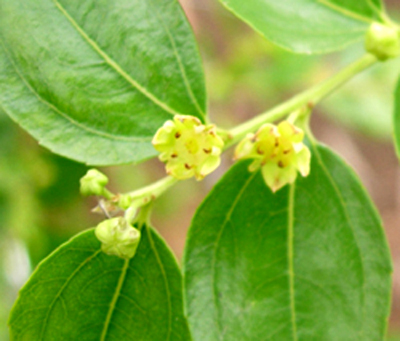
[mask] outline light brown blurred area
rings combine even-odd
[[[85,174],[87,167],[54,155],[42,147],[0,111],[0,113],[0,266],[0,340],[8,340],[5,322],[19,289],[39,261],[75,233],[96,225],[104,217],[90,213],[97,201],[80,197],[79,178]],[[332,75],[346,65],[360,57],[364,51],[361,43],[344,51],[324,56],[295,55],[273,46],[222,7],[217,0],[180,0],[189,20],[193,27],[203,61],[207,84],[209,112],[212,120],[223,128],[230,128],[266,110]],[[392,314],[390,321],[391,340],[400,340],[400,167],[392,142],[393,91],[400,72],[400,59],[378,65],[360,75],[315,108],[312,118],[312,130],[318,139],[332,148],[350,163],[359,175],[382,216],[393,258],[394,265]],[[180,259],[182,255],[187,231],[195,211],[215,183],[228,169],[232,163],[232,150],[223,155],[222,165],[213,173],[200,182],[192,180],[180,182],[155,202],[152,221]],[[114,192],[126,192],[146,185],[165,176],[164,167],[158,160],[151,160],[140,165],[107,167],[102,169],[110,178],[110,189]],[[400,18],[400,0],[386,1],[389,12],[396,18]]]

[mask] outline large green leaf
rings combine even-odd
[[[154,231],[149,228],[144,227],[140,244],[136,256],[130,260],[123,260],[115,256],[108,256],[100,251],[100,244],[92,230],[82,233],[61,247],[42,263],[22,290],[12,312],[10,320],[12,340],[89,340],[179,340],[186,341],[190,339],[186,321],[183,315],[181,275],[175,260],[166,245]]]
[[[177,114],[194,115],[204,120],[205,102],[204,78],[196,45],[190,28],[177,0],[0,0],[0,107],[42,144],[53,151],[78,161],[99,165],[138,162],[157,154],[150,142],[155,131],[168,119]]]
[[[300,53],[324,53],[341,49],[350,44],[363,39],[367,28],[372,21],[380,21],[380,16],[383,10],[381,0],[259,0],[220,0],[225,6],[269,40],[284,48]]]
[[[400,158],[400,79],[399,79],[395,92],[394,116],[393,122],[394,124],[394,135],[396,151],[399,158]]]
[[[279,191],[274,195],[264,184],[260,172],[251,174],[247,170],[248,162],[238,164],[221,180],[198,210],[190,230],[185,252],[184,272],[188,320],[194,340],[327,340],[382,340],[389,312],[391,283],[391,267],[390,256],[379,217],[356,176],[338,157],[324,147],[314,147],[310,175]]]

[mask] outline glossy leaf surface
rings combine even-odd
[[[42,144],[56,153],[89,164],[103,165],[142,161],[157,154],[150,142],[156,130],[176,113],[196,116],[203,120],[205,109],[205,92],[203,74],[197,49],[192,32],[177,0],[100,0],[18,0],[14,1],[0,0],[0,107]]]
[[[350,44],[363,39],[369,24],[375,21],[380,21],[380,15],[382,11],[382,4],[379,0],[253,0],[219,0],[230,10],[269,40],[286,49],[300,53],[324,53],[341,49]]]
[[[142,239],[135,257],[126,261],[115,256],[108,256],[100,251],[100,243],[94,235],[93,230],[82,233],[58,249],[42,263],[22,290],[12,312],[10,320],[12,340],[179,340],[186,341],[190,339],[186,321],[183,315],[181,276],[179,269],[173,256],[161,238],[150,229],[145,227],[142,231]]]
[[[306,178],[299,178],[295,185],[285,187],[274,195],[265,185],[260,173],[248,173],[247,162],[236,165],[219,183],[198,210],[190,230],[185,252],[184,271],[187,310],[188,318],[194,340],[378,340],[383,340],[390,306],[391,274],[390,256],[379,217],[356,176],[346,164],[325,147],[313,147],[311,174]]]

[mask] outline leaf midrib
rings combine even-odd
[[[70,23],[87,43],[104,59],[107,64],[111,66],[114,70],[136,89],[151,101],[165,111],[172,115],[183,115],[178,112],[162,101],[132,78],[128,73],[124,71],[120,65],[110,57],[107,53],[103,51],[97,43],[89,37],[89,36],[80,26],[69,14],[66,10],[57,0],[53,0],[53,2],[58,9],[66,18]]]
[[[103,327],[100,339],[101,341],[105,341],[113,315],[114,312],[123,287],[126,277],[127,271],[129,267],[130,261],[130,259],[126,259],[121,270],[121,272],[113,297],[111,301]]]
[[[288,266],[288,279],[290,308],[293,341],[298,341],[297,331],[296,314],[295,308],[294,269],[293,245],[294,237],[294,206],[295,184],[291,184],[288,197],[288,233],[287,242],[288,246],[287,250]],[[230,219],[232,214],[240,200],[246,189],[254,179],[257,173],[255,171],[246,181],[233,201],[231,206],[219,231],[215,242],[213,258],[211,263],[213,296],[214,304],[216,307],[216,318],[219,330],[218,333],[220,339],[222,335],[221,332],[222,328],[218,313],[219,305],[218,292],[215,279],[216,275],[216,261],[220,240],[227,224]]]
[[[365,22],[369,24],[373,23],[373,20],[365,16],[352,11],[342,7],[333,3],[328,0],[317,0],[319,3],[327,7],[332,10],[352,19]],[[370,3],[368,3],[369,5],[370,7]]]
[[[290,302],[291,320],[292,332],[293,340],[296,341],[298,340],[297,331],[296,310],[295,297],[295,284],[294,279],[295,275],[294,266],[294,213],[295,187],[295,183],[290,185],[288,197],[288,220],[287,243],[288,269],[289,291]]]
[[[289,192],[288,207],[288,244],[289,278],[290,301],[291,307],[291,321],[294,341],[298,341],[296,320],[295,297],[294,280],[295,276],[294,265],[294,251],[293,247],[294,237],[294,212],[295,204],[294,206],[295,194],[295,183],[290,186]],[[341,207],[348,225],[351,229],[355,244],[357,248],[357,252],[360,260],[360,264],[362,271],[362,295],[361,297],[362,315],[365,316],[365,289],[366,281],[364,265],[364,259],[362,256],[356,235],[354,231],[354,227],[350,218],[345,201],[344,200],[337,185],[322,159],[322,158],[317,146],[312,138],[310,138],[312,148],[319,164],[332,186],[341,205]],[[364,328],[364,324],[362,324],[361,335],[363,335]]]
[[[118,135],[114,135],[101,131],[91,128],[75,120],[70,116],[66,114],[56,107],[56,106],[49,102],[40,95],[28,81],[19,69],[11,56],[9,51],[4,42],[0,36],[0,42],[6,54],[9,61],[13,67],[15,72],[28,89],[39,101],[73,125],[91,134],[96,135],[110,139],[119,141],[132,142],[150,142],[152,137],[129,137]],[[5,107],[3,103],[0,102],[1,109],[7,113],[11,117],[13,117]]]
[[[168,28],[164,23],[163,18],[159,14],[157,7],[153,5],[154,12],[162,26],[168,37],[179,67],[180,73],[186,89],[189,96],[192,102],[196,109],[202,117],[206,116],[199,104],[195,96],[190,83],[187,76],[186,71],[182,62],[182,60],[178,50],[173,36]]]
[[[316,156],[321,167],[332,186],[342,207],[343,212],[348,225],[349,226],[353,236],[360,262],[361,269],[362,275],[362,294],[361,298],[362,314],[364,317],[365,313],[365,306],[366,278],[364,264],[364,257],[362,256],[361,249],[359,245],[358,240],[354,231],[354,227],[347,209],[347,206],[335,181],[326,166],[322,159],[321,155],[316,144],[311,137],[311,146],[314,151],[314,155]],[[361,335],[362,335],[364,331],[364,325],[362,322]],[[363,319],[360,320],[363,321]]]

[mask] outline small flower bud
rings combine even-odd
[[[101,248],[103,252],[109,255],[115,255],[121,258],[133,258],[135,254],[140,241],[140,237],[141,235],[139,230],[133,227],[123,217],[119,217],[106,220],[100,223],[95,230],[95,235],[102,244]]]
[[[118,204],[121,208],[125,210],[129,208],[132,204],[132,198],[127,194],[119,194],[118,197]]]
[[[400,38],[399,31],[395,28],[377,23],[373,23],[370,27],[367,33],[365,43],[365,49],[370,53],[376,56],[379,60],[383,61],[392,58],[397,57],[400,53]]]
[[[263,177],[267,185],[275,192],[287,184],[292,183],[296,180],[298,170],[302,176],[308,176],[310,169],[309,167],[311,155],[309,150],[303,143],[304,134],[302,130],[287,121],[283,121],[277,126],[270,124],[265,124],[258,130],[256,134],[250,134],[243,140],[238,145],[235,151],[235,159],[255,159],[249,166],[249,171],[253,172],[261,168]]]
[[[108,179],[106,175],[95,169],[90,169],[80,180],[80,190],[81,194],[86,196],[95,195],[101,196],[104,192],[105,187],[108,183]]]
[[[194,176],[198,180],[202,179],[217,168],[220,163],[220,155],[225,142],[218,136],[214,125],[203,125],[200,120],[192,116],[176,115],[173,120],[167,121],[157,132],[154,137],[152,142],[155,149],[161,153],[159,159],[166,163],[166,170],[169,175],[181,180],[189,178]]]

